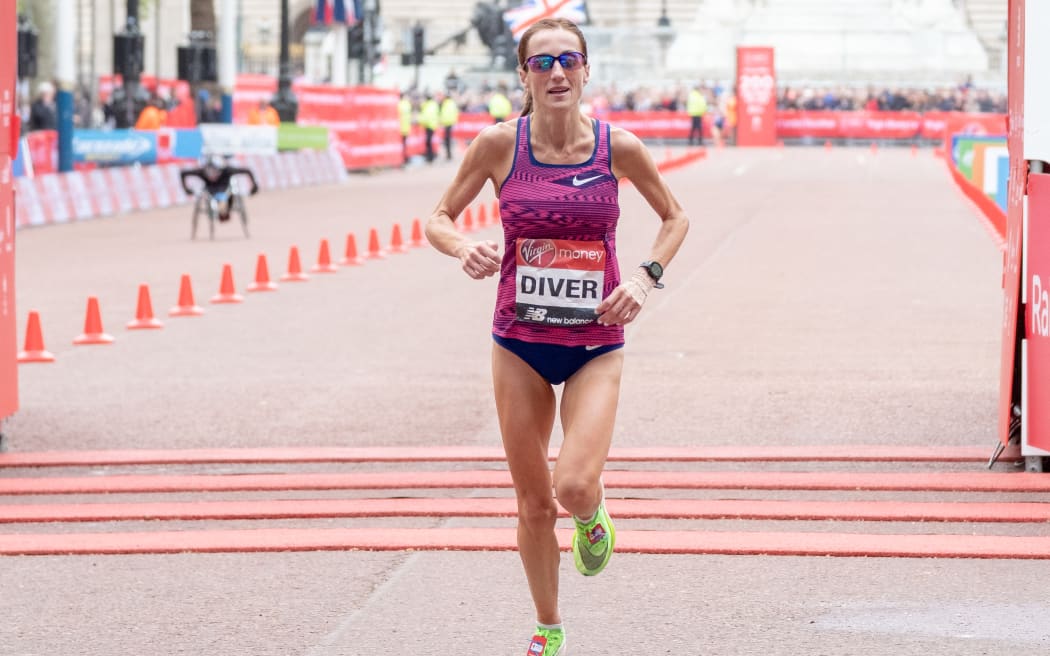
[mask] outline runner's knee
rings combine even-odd
[[[600,484],[597,476],[572,473],[560,475],[555,484],[558,502],[569,511],[575,513],[582,512],[595,506],[600,499]]]
[[[535,495],[530,495],[519,499],[518,504],[519,521],[523,524],[532,532],[540,532],[552,530],[557,518],[557,505],[552,498]]]

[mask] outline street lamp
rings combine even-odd
[[[675,37],[675,33],[671,26],[671,21],[667,13],[667,4],[666,0],[662,0],[661,5],[661,13],[657,21],[655,36],[659,46],[661,54],[661,66],[666,70],[667,62],[667,53],[669,48]]]
[[[280,48],[279,63],[278,90],[271,103],[279,115],[281,122],[296,122],[298,104],[295,96],[291,89],[292,78],[289,51],[289,13],[288,0],[281,0]]]
[[[128,128],[133,127],[141,110],[145,107],[149,96],[140,85],[140,76],[143,70],[144,38],[139,28],[138,19],[138,0],[127,0],[127,17],[124,31],[114,35],[114,53],[113,70],[122,76],[122,86],[114,89],[111,106],[117,128]]]

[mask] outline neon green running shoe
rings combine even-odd
[[[565,643],[565,637],[563,629],[553,629],[537,627],[536,631],[530,642],[526,656],[566,656]]]
[[[573,517],[576,528],[573,536],[572,547],[576,568],[585,576],[594,576],[601,572],[607,564],[614,550],[615,538],[615,529],[605,507],[604,488],[601,501],[598,508],[590,522],[584,523]]]

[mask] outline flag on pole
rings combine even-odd
[[[578,24],[587,22],[587,12],[585,0],[523,0],[520,6],[505,10],[503,16],[513,35],[515,41],[519,41],[523,34],[530,26],[543,19],[560,17],[568,19]]]
[[[360,0],[316,0],[314,16],[314,23],[326,25],[338,24],[355,25],[360,19],[361,15]]]

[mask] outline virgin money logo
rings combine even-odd
[[[530,239],[521,241],[520,250],[520,254],[522,258],[528,265],[536,267],[546,267],[553,263],[555,256],[555,244],[550,240],[538,240]]]
[[[741,75],[738,84],[740,98],[747,104],[752,105],[767,105],[772,99],[775,82],[772,76],[768,74],[755,74],[753,75]]]

